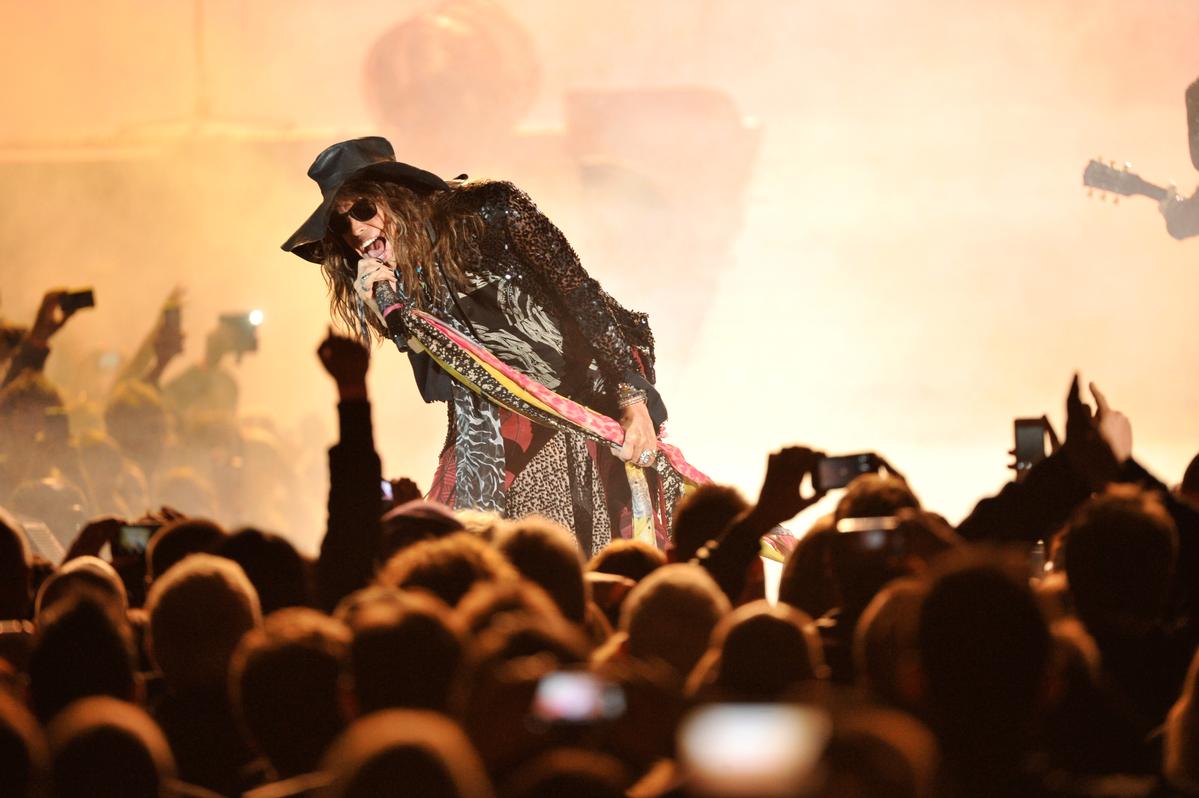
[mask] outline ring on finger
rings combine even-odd
[[[646,450],[642,452],[637,461],[639,465],[646,466],[650,465],[653,461],[654,457],[654,453],[650,450]]]

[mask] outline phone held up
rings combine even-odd
[[[878,472],[882,466],[882,460],[875,453],[859,453],[839,456],[826,456],[821,458],[813,475],[813,488],[819,492],[845,487],[861,474]]]
[[[147,523],[143,524],[122,524],[115,539],[111,545],[113,557],[122,556],[134,556],[144,554],[148,544],[149,540],[161,525],[157,523]]]
[[[1016,481],[1022,481],[1032,467],[1046,457],[1045,444],[1047,429],[1046,421],[1042,418],[1016,418],[1014,422],[1014,439],[1015,475]]]
[[[88,288],[75,291],[69,292],[62,295],[59,300],[59,307],[65,314],[69,314],[84,308],[90,308],[95,306],[94,289]]]
[[[230,313],[222,314],[219,318],[219,324],[228,331],[231,344],[231,351],[238,357],[247,352],[256,352],[258,348],[257,328],[263,323],[263,314],[261,310],[253,310],[245,313]]]
[[[809,793],[818,774],[818,765],[833,731],[827,712],[813,707],[778,704],[709,704],[693,711],[679,726],[677,742],[680,762],[691,789],[703,796],[735,798],[788,798]]]
[[[548,673],[538,681],[529,712],[530,721],[541,727],[586,725],[616,719],[623,715],[626,707],[624,693],[620,686],[587,671],[564,670]]]

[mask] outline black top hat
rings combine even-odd
[[[329,147],[317,156],[307,173],[320,187],[323,199],[320,205],[288,240],[282,245],[282,249],[315,263],[321,263],[321,242],[325,237],[330,213],[339,190],[347,182],[358,177],[400,183],[421,192],[449,189],[448,184],[434,174],[395,160],[394,151],[390,143],[382,137],[366,137],[337,143]]]

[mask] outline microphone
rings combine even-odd
[[[390,335],[397,344],[403,346],[408,334],[402,319],[402,311],[403,305],[395,289],[388,282],[382,281],[373,285],[373,297],[382,315]]]

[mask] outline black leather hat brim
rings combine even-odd
[[[313,263],[321,263],[323,258],[322,243],[326,233],[329,217],[341,187],[352,180],[369,179],[403,184],[418,191],[426,192],[449,189],[449,185],[439,177],[431,173],[401,162],[388,161],[369,165],[352,173],[326,193],[322,202],[308,218],[281,247],[285,251],[291,252]]]

